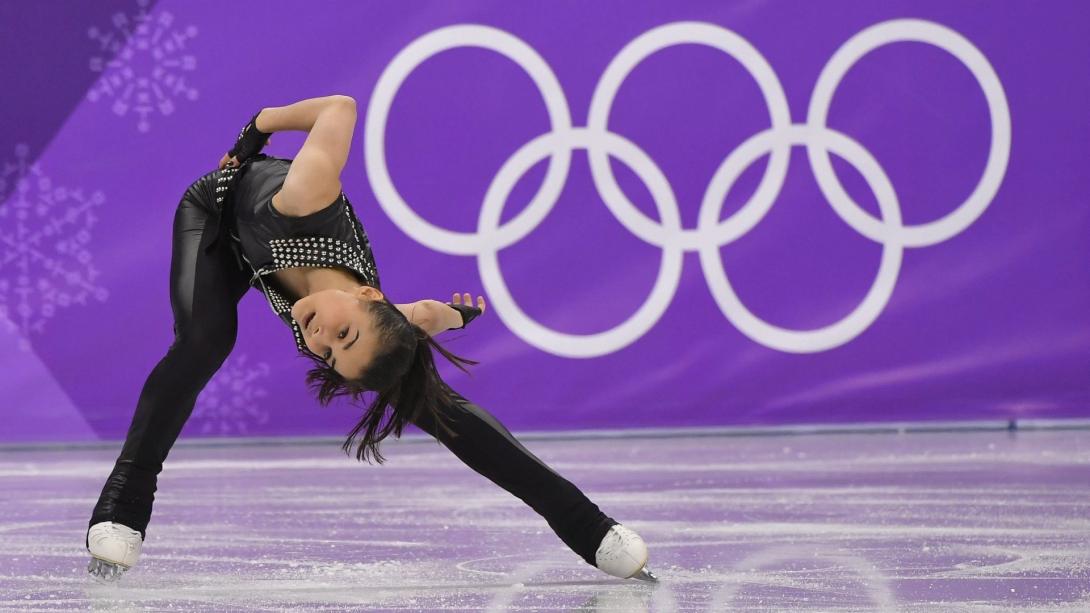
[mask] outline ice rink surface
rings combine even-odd
[[[615,579],[587,565],[566,547],[532,509],[469,469],[431,438],[384,442],[387,465],[369,467],[345,456],[337,443],[210,446],[178,444],[165,465],[141,561],[116,584],[101,585],[88,578],[84,536],[89,515],[120,448],[0,451],[0,611],[354,611],[902,611],[907,612],[1090,611],[1090,430],[1049,431],[674,437],[564,440],[521,438],[528,448],[577,485],[609,515],[640,532],[651,549],[650,567],[662,578],[658,585]]]

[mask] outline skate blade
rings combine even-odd
[[[630,578],[638,579],[640,580],[657,583],[660,579],[644,566],[637,573]]]
[[[88,565],[87,570],[92,577],[100,582],[107,583],[117,582],[121,577],[124,572],[128,570],[128,567],[112,562],[107,561],[100,558],[93,557]]]

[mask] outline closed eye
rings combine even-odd
[[[357,330],[357,334],[354,339],[344,346],[344,350],[347,350],[353,346],[360,336],[360,332],[361,331]],[[331,368],[335,368],[336,362],[336,358],[333,358],[332,362],[330,365]]]

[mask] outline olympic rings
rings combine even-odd
[[[753,341],[784,352],[803,353],[825,351],[845,344],[866,330],[878,317],[894,291],[904,248],[930,246],[954,237],[973,223],[992,202],[1006,173],[1011,141],[1010,111],[1002,84],[984,55],[962,35],[937,23],[915,19],[897,19],[876,24],[854,35],[835,52],[821,72],[811,97],[806,124],[792,123],[786,97],[776,74],[758,50],[736,33],[711,23],[677,22],[653,28],[630,42],[613,58],[593,91],[586,128],[573,127],[565,92],[547,62],[525,42],[502,30],[481,25],[453,25],[421,36],[396,55],[380,76],[368,106],[364,140],[366,169],[377,200],[394,222],[414,240],[443,253],[477,256],[479,271],[496,313],[513,332],[532,345],[556,355],[581,358],[601,356],[624,348],[654,327],[671,302],[678,286],[685,251],[698,251],[710,292],[726,318]],[[438,53],[462,46],[481,47],[503,55],[522,68],[540,91],[552,129],[517,149],[501,167],[485,194],[476,232],[456,232],[437,227],[420,217],[401,197],[391,179],[385,157],[385,126],[397,90],[417,66]],[[985,94],[992,127],[988,160],[976,188],[955,210],[938,220],[913,226],[903,225],[897,195],[882,167],[861,144],[825,124],[836,87],[853,64],[875,48],[899,41],[924,42],[947,51],[966,66]],[[546,218],[563,190],[574,149],[586,149],[594,183],[608,210],[634,235],[664,251],[651,294],[631,317],[608,331],[579,335],[552,330],[531,319],[515,304],[499,269],[498,252],[524,238]],[[859,233],[883,246],[878,273],[870,290],[853,311],[834,324],[811,330],[792,330],[771,325],[750,312],[733,291],[718,251],[750,230],[770,211],[785,181],[791,146],[804,146],[820,190],[838,216]],[[697,229],[683,229],[674,190],[656,163],[634,143],[610,131],[607,123],[615,96],[626,77],[649,55],[676,44],[700,44],[720,50],[738,61],[755,80],[769,110],[770,127],[748,139],[727,155],[710,180],[702,200]],[[877,198],[881,219],[871,216],[850,198],[831,167],[829,151],[855,166]],[[544,180],[528,206],[506,224],[499,223],[507,196],[524,173],[546,156],[550,160]],[[751,199],[724,221],[719,219],[725,197],[742,170],[767,153],[769,164]],[[657,222],[639,211],[621,191],[610,168],[610,156],[627,165],[645,183],[662,220]]]

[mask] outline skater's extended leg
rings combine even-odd
[[[150,518],[157,479],[166,457],[191,413],[198,395],[234,347],[237,329],[237,303],[248,287],[248,278],[238,267],[226,241],[221,238],[208,252],[204,248],[213,238],[203,231],[213,210],[212,178],[207,175],[189,187],[180,202],[174,218],[172,256],[170,272],[170,297],[174,320],[174,342],[146,379],[120,454],[93,511],[89,526],[102,522],[115,522],[139,531],[143,537]]]
[[[589,564],[595,566],[595,553],[610,527],[618,523],[606,515],[576,486],[553,470],[529,451],[493,415],[458,394],[456,404],[448,409],[448,426],[458,434],[453,437],[436,425],[430,416],[421,417],[413,423],[437,439],[468,466],[523,501],[541,515],[563,542]]]

